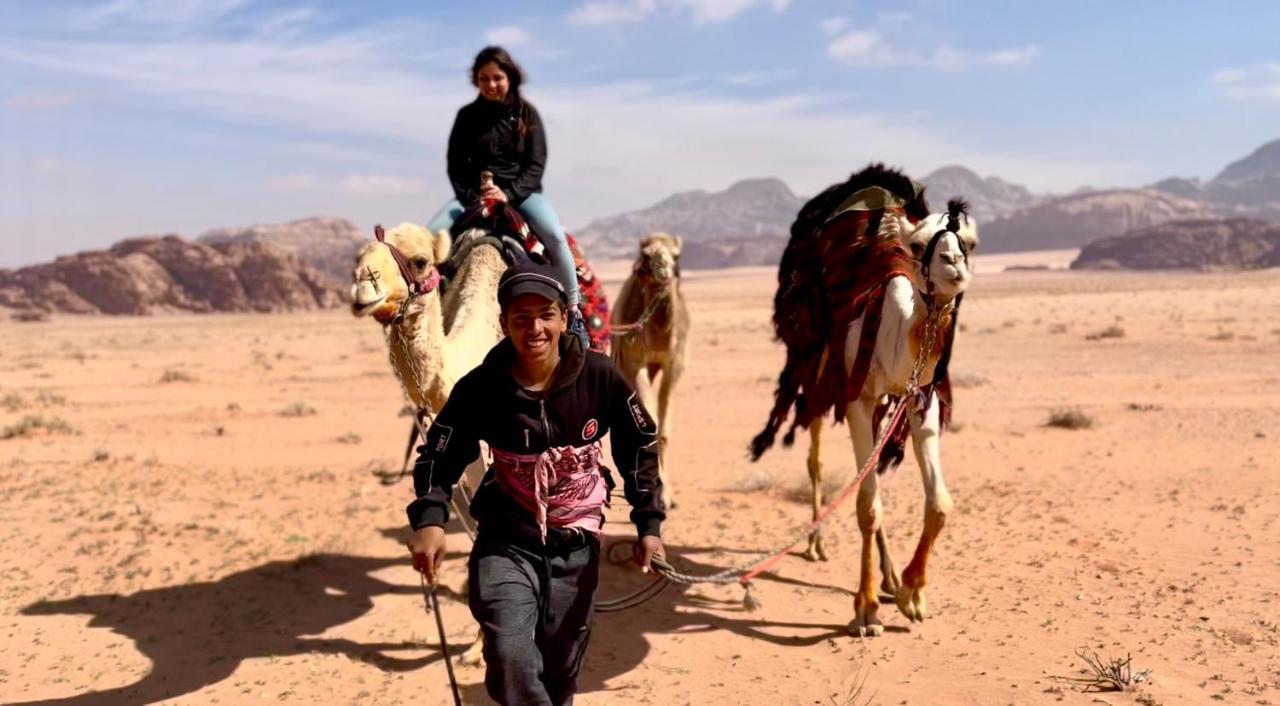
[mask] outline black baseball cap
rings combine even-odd
[[[551,301],[559,301],[562,307],[567,306],[567,294],[564,286],[556,276],[555,272],[549,265],[527,262],[514,265],[506,270],[499,280],[498,299],[500,305],[504,310],[512,300],[521,295],[534,294]]]

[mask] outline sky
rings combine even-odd
[[[779,176],[801,195],[814,193],[875,159],[920,175],[956,163],[1044,192],[1068,192],[1078,187],[1139,186],[1173,175],[1206,178],[1280,134],[1280,2],[1225,3],[975,0],[901,0],[893,3],[808,0],[650,0],[277,2],[246,0],[0,0],[0,267],[21,266],[143,234],[179,233],[193,237],[213,227],[282,222],[315,215],[345,217],[370,230],[374,223],[425,222],[451,194],[445,173],[444,145],[458,107],[475,98],[466,72],[477,50],[492,42],[506,47],[529,73],[525,93],[546,122],[550,150],[544,189],[569,229],[691,189],[721,190],[740,178]]]

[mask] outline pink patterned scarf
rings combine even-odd
[[[597,441],[585,446],[552,448],[540,454],[515,454],[493,448],[495,474],[501,487],[523,507],[535,515],[545,545],[548,526],[560,528],[575,528],[598,534],[603,526],[603,509],[610,497],[607,484],[601,472],[602,445]]]

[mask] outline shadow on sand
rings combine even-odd
[[[389,583],[372,576],[375,571],[407,563],[407,559],[318,554],[291,561],[276,561],[210,581],[146,590],[131,594],[98,594],[32,604],[21,612],[28,616],[79,614],[92,616],[89,628],[108,628],[132,640],[136,649],[153,663],[149,674],[129,686],[24,704],[71,706],[115,706],[153,702],[179,697],[228,678],[247,659],[308,654],[341,654],[389,672],[411,671],[440,662],[439,652],[413,658],[395,657],[397,651],[420,653],[424,645],[416,642],[371,642],[307,637],[356,620],[370,611],[378,595],[419,595],[420,586]],[[769,622],[761,619],[768,611],[749,616],[737,601],[722,601],[684,595],[683,587],[672,586],[657,598],[624,613],[597,616],[597,630],[580,684],[580,693],[603,690],[605,682],[635,668],[652,649],[646,634],[715,632],[722,630],[784,646],[802,647],[847,634],[844,625]],[[637,589],[648,581],[631,567],[602,562],[600,598],[616,597]],[[710,573],[721,568],[700,563],[690,557],[717,551],[746,554],[752,551],[671,546],[667,552],[681,569],[692,574]],[[442,586],[440,596],[444,611],[465,610],[465,598]],[[465,684],[464,697],[469,704],[485,701],[483,684]],[[761,580],[847,592],[765,574]],[[380,530],[383,536],[402,545],[403,530]],[[479,671],[464,672],[463,679],[479,679]],[[450,552],[450,558],[465,556],[465,539],[459,552]],[[454,658],[466,645],[453,645]],[[437,684],[436,674],[423,678]],[[742,612],[742,618],[721,615]]]

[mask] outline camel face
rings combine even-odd
[[[639,265],[640,271],[651,277],[654,283],[664,286],[674,281],[676,276],[678,259],[682,245],[682,238],[661,233],[656,233],[646,238],[641,244],[641,255]]]
[[[978,244],[976,226],[971,219],[965,218],[957,234],[948,231],[939,237],[928,264],[929,276],[934,292],[947,298],[952,298],[964,292],[972,279],[972,258]],[[929,243],[941,231],[945,231],[948,220],[948,213],[932,214],[919,223],[910,233],[905,241],[917,259],[924,257]]]
[[[381,242],[371,242],[358,254],[353,273],[353,282],[351,290],[352,311],[355,316],[370,316],[384,324],[394,318],[409,295],[408,286],[389,247]],[[387,232],[385,240],[403,253],[414,278],[421,279],[428,275],[432,268],[447,259],[449,248],[449,236],[445,231],[433,238],[428,231],[416,225],[405,223]]]

